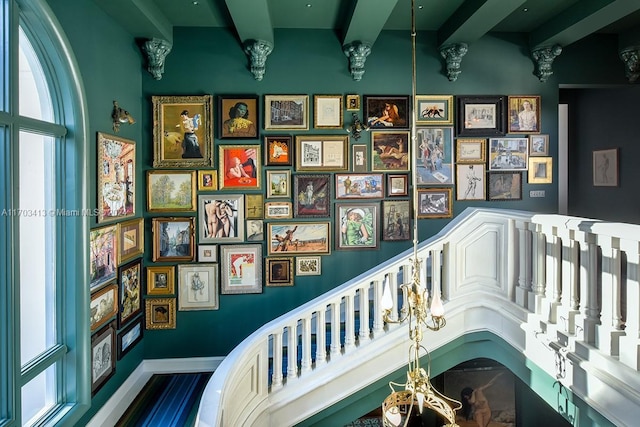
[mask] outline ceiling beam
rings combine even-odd
[[[532,49],[546,46],[559,45],[564,47],[581,39],[611,24],[640,9],[640,2],[625,0],[582,0],[571,7],[562,12],[530,34],[529,43]]]
[[[356,42],[360,42],[372,46],[378,37],[388,19],[399,0],[357,0],[354,7],[350,18],[346,26],[344,41],[343,46]]]
[[[94,0],[98,6],[115,19],[119,23],[131,34],[136,38],[140,38],[151,39],[155,38],[162,39],[170,43],[173,43],[173,26],[167,18],[155,4],[152,0]]]
[[[268,5],[267,0],[246,0],[242,1],[232,0],[226,0],[227,7],[232,19],[239,38],[242,43],[252,40],[257,40],[267,42],[273,45],[274,39],[273,27]]]
[[[438,31],[438,44],[440,47],[460,43],[471,43],[477,40],[493,29],[493,28],[526,2],[526,0],[470,0],[463,3],[449,18]]]

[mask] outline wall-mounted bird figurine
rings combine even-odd
[[[128,111],[118,106],[118,102],[114,100],[113,105],[112,115],[111,116],[113,120],[113,131],[118,133],[121,123],[135,124],[135,121]]]

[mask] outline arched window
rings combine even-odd
[[[88,234],[86,164],[87,142],[82,90],[74,60],[50,10],[44,0],[0,0],[0,41],[4,47],[0,54],[0,425],[7,421],[20,425],[73,424],[87,408],[90,402],[88,307],[87,274]]]

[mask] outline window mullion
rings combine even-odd
[[[56,345],[29,362],[22,367],[21,372],[21,385],[25,384],[34,378],[55,363],[61,360],[68,350],[67,345]]]

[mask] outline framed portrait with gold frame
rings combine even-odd
[[[218,190],[218,179],[217,170],[198,170],[198,191],[214,191]]]
[[[145,301],[145,316],[146,324],[145,326],[147,330],[155,330],[176,329],[176,298],[147,298]]]
[[[257,95],[238,95],[234,96],[224,95],[218,95],[218,126],[220,139],[257,139],[259,136],[260,123],[259,98]]]
[[[293,286],[294,269],[293,265],[294,259],[293,257],[270,257],[265,259],[266,271],[266,286],[270,287],[285,286]]]
[[[541,126],[540,125],[541,97],[537,95],[528,95],[524,96],[520,95],[518,96],[508,96],[508,132],[515,134],[521,133],[532,134],[540,133]]]
[[[147,275],[147,281],[146,285],[147,289],[147,295],[151,295],[155,296],[162,295],[173,295],[175,292],[175,266],[171,265],[165,266],[150,266],[146,267]]]
[[[360,96],[356,94],[349,94],[345,96],[345,100],[346,110],[349,111],[359,111],[361,106],[360,100]]]

